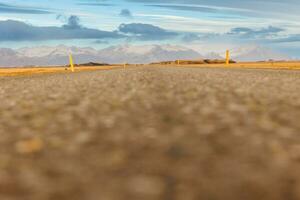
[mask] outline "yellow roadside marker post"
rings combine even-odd
[[[180,65],[180,60],[177,60],[177,65]]]
[[[229,50],[226,50],[226,65],[229,65],[230,61],[230,54]]]
[[[70,66],[71,71],[74,72],[74,69],[73,58],[71,54],[69,54]]]

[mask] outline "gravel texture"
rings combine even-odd
[[[83,72],[71,74],[54,74],[18,77],[0,77],[0,199],[9,200],[175,200],[300,200],[300,71],[197,68],[157,67],[140,67],[124,70]]]

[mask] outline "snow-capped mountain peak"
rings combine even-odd
[[[11,49],[0,49],[0,66],[11,66],[38,65],[42,66],[51,65],[64,65],[68,64],[68,54],[72,54],[76,63],[98,62],[99,63],[103,62],[108,63],[146,63],[166,61],[181,59],[182,60],[211,59],[224,59],[223,55],[212,52],[203,56],[199,53],[186,47],[171,45],[142,45],[138,46],[132,45],[126,45],[114,46],[100,50],[96,50],[88,47],[85,48],[63,45],[51,47],[47,46],[31,47],[23,48],[15,50]],[[276,60],[288,60],[288,57],[275,52],[270,49],[255,45],[248,45],[250,46],[245,46],[231,50],[231,59],[238,61],[262,61],[271,59]]]
[[[4,57],[0,57],[0,66],[12,66],[35,65],[63,65],[68,64],[68,54],[72,54],[76,63],[96,62],[115,63],[145,63],[158,62],[167,60],[186,59],[199,59],[203,57],[197,52],[185,47],[169,45],[143,45],[139,46],[131,45],[126,45],[114,46],[100,50],[96,50],[92,48],[85,48],[70,46],[60,45],[55,47],[48,46],[30,47],[14,50],[10,50],[10,52],[2,50],[2,51],[9,56]]]
[[[128,54],[132,54],[143,55],[159,50],[174,52],[175,51],[187,51],[191,50],[185,47],[172,45],[131,45],[125,44],[127,45],[123,45],[110,47],[104,50],[109,50],[115,52],[122,52]]]
[[[55,47],[47,46],[32,47],[22,48],[17,50],[19,56],[23,57],[27,57],[32,58],[36,57],[55,56],[64,56],[70,54],[70,53],[74,55],[87,54],[97,54],[97,52],[95,49],[91,48],[83,48],[75,47],[73,46],[69,47],[65,45],[60,45],[58,46],[53,46]]]

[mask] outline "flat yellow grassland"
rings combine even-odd
[[[287,69],[300,70],[300,61],[294,62],[290,61],[292,62],[246,62],[232,63],[228,65],[224,64],[195,64],[185,65],[187,64],[178,65],[176,66],[189,67],[211,67],[230,68],[240,68],[267,69]]]
[[[254,68],[261,68],[278,69],[300,69],[300,61],[296,62],[244,62],[232,64],[229,64],[233,66],[231,67],[237,67]]]
[[[300,70],[300,61],[298,62],[243,62],[226,65],[224,64],[184,64],[176,65],[172,64],[168,65],[156,64],[149,66],[164,66],[193,67],[209,67],[232,68],[237,68],[270,69],[287,69]],[[65,67],[33,67],[31,68],[0,68],[0,76],[16,76],[41,74],[50,73],[71,73],[70,69]],[[125,65],[114,65],[110,66],[89,66],[75,67],[75,72],[87,71],[100,70],[123,69]],[[127,65],[126,68],[134,67],[138,65]],[[145,66],[147,65],[142,65]]]
[[[16,76],[40,74],[51,73],[71,73],[70,69],[65,67],[33,67],[31,68],[0,68],[0,76]],[[106,70],[122,68],[125,66],[117,65],[113,65],[115,66],[89,66],[79,67],[75,67],[75,72],[87,71],[100,70]]]

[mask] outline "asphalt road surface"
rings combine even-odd
[[[0,199],[9,200],[175,200],[300,200],[300,71],[230,69],[141,67],[124,70],[116,70],[15,77],[0,77]]]

